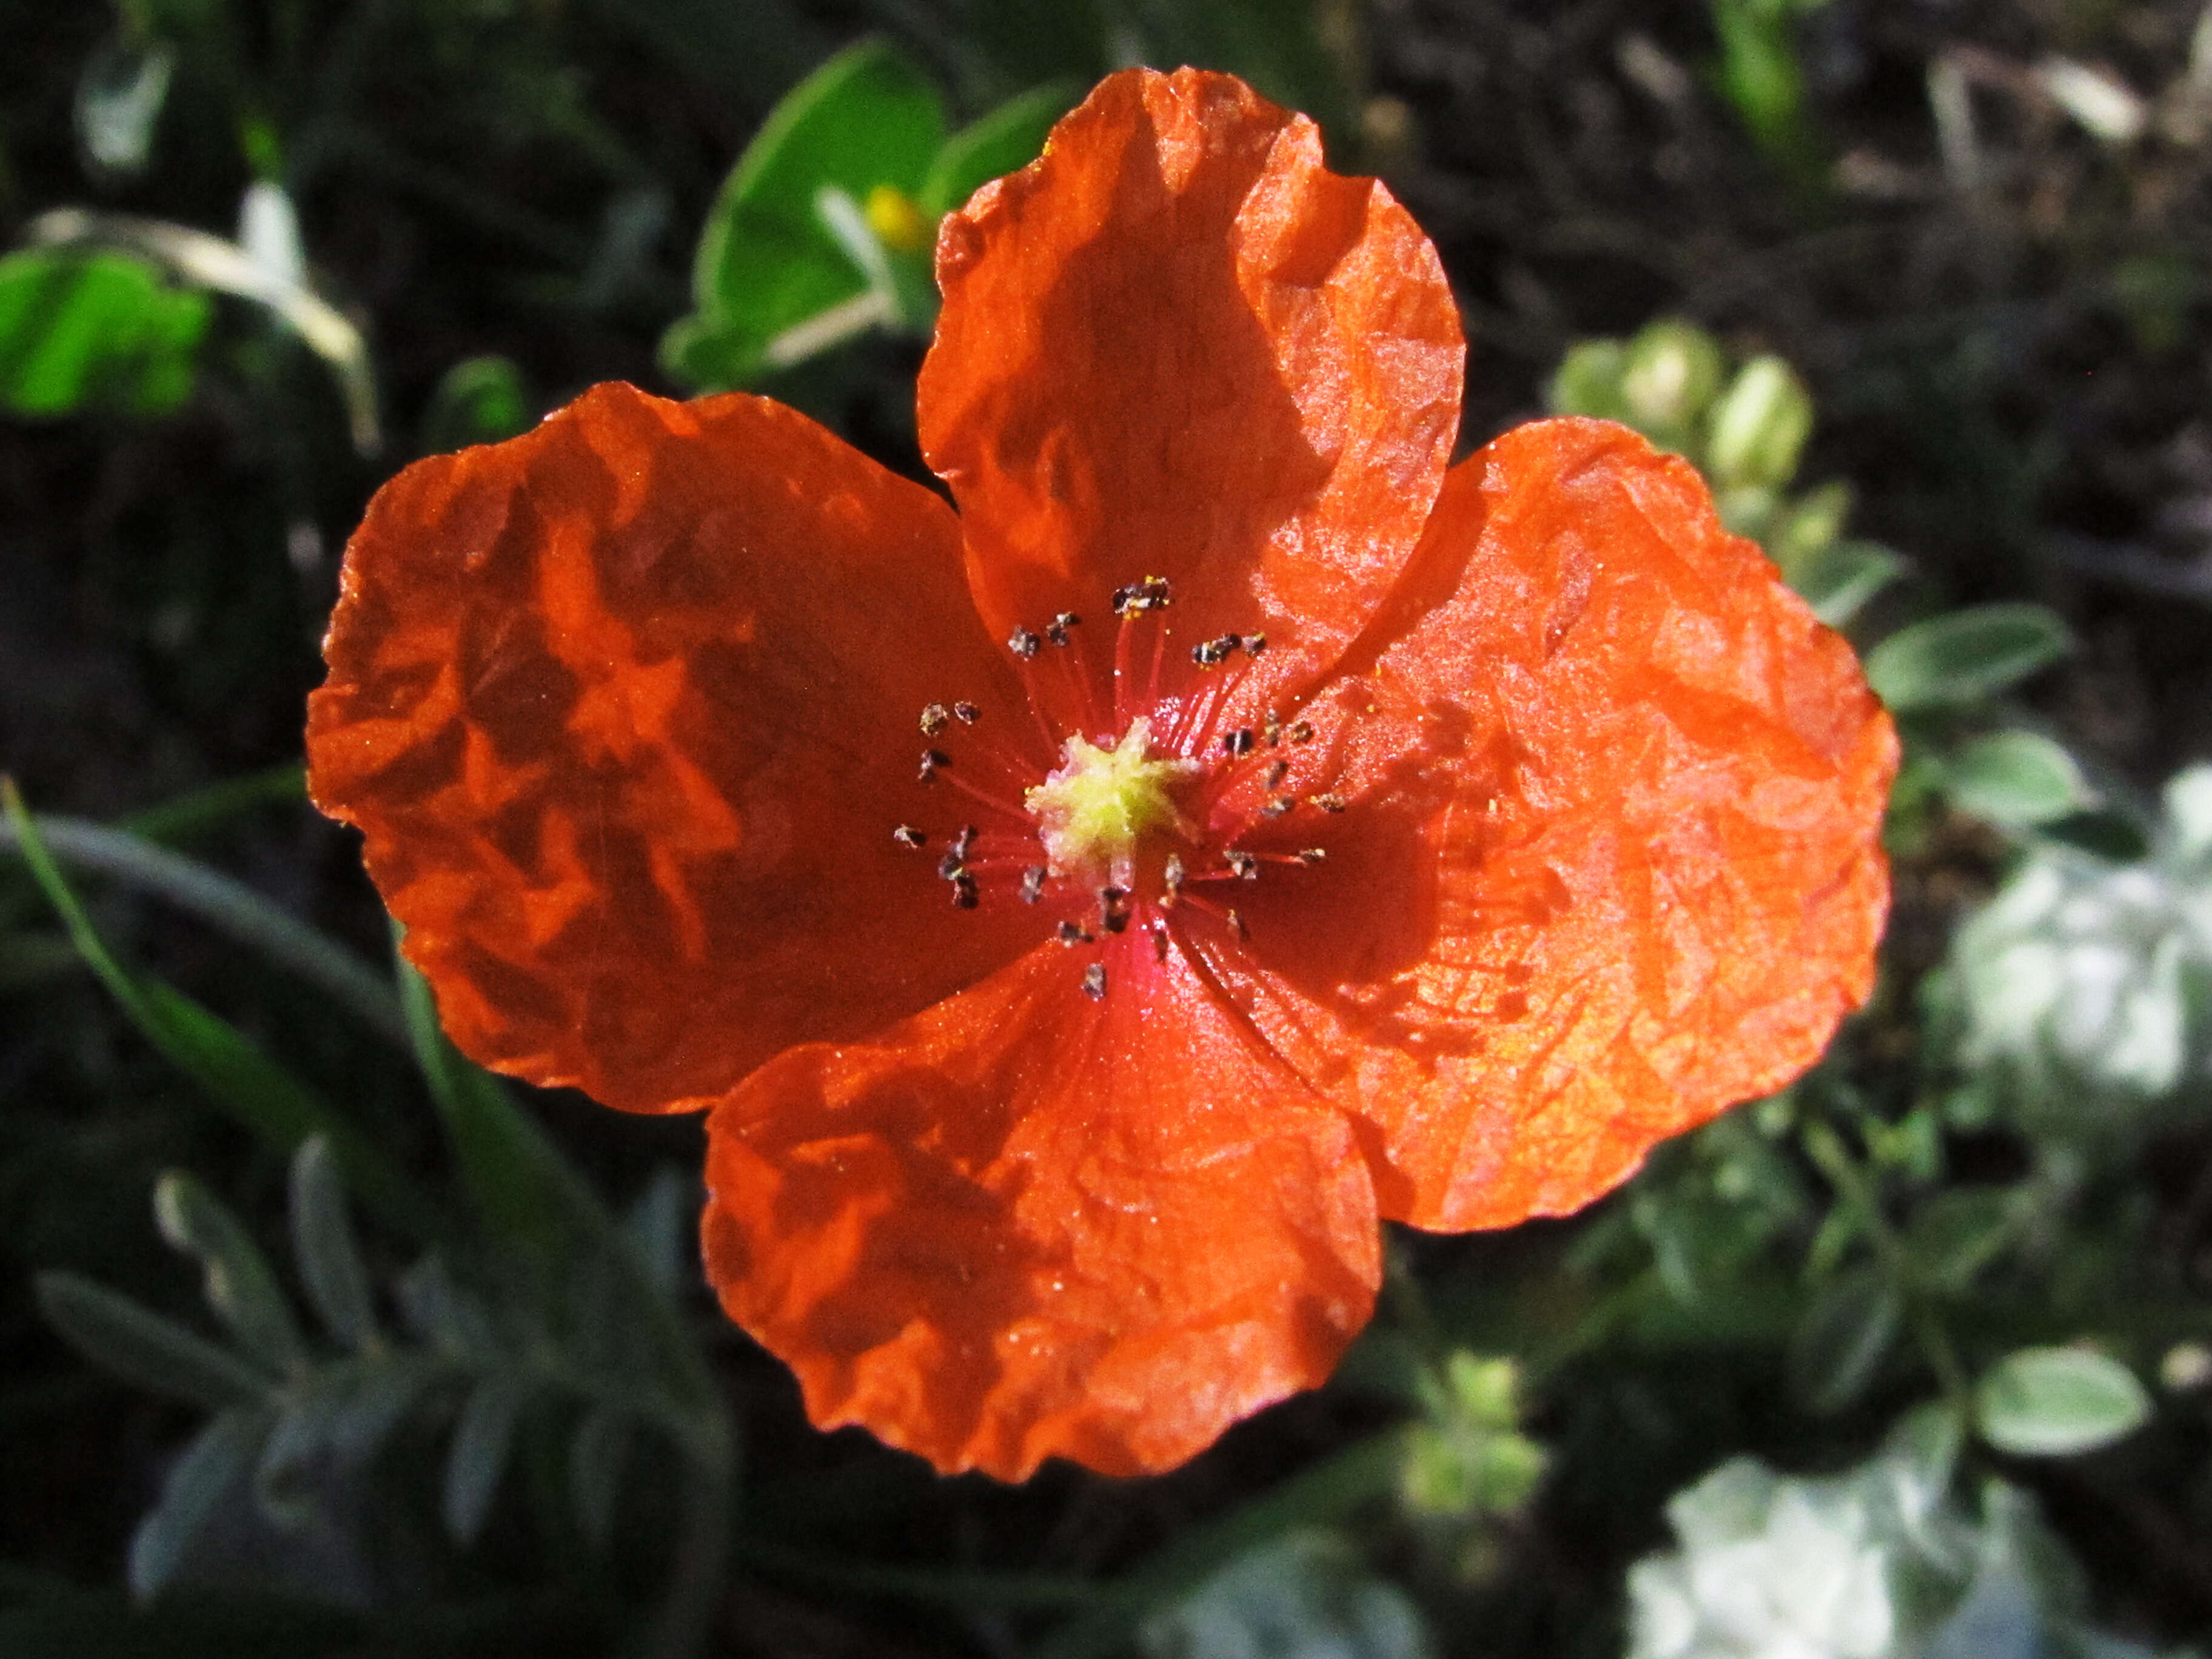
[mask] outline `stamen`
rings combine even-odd
[[[1100,889],[1098,896],[1100,925],[1107,932],[1117,934],[1126,930],[1131,917],[1126,904],[1129,896],[1127,890],[1117,886],[1109,885]]]
[[[1239,941],[1249,940],[1249,931],[1238,910],[1232,908],[1225,911],[1224,919],[1227,926]]]
[[[966,873],[964,853],[957,848],[945,853],[939,860],[937,872],[939,878],[955,882]]]
[[[1025,868],[1023,872],[1021,886],[1021,896],[1024,902],[1034,904],[1040,901],[1048,873],[1046,866],[1032,866]]]
[[[1309,804],[1326,812],[1340,813],[1346,810],[1346,804],[1340,796],[1332,793],[1323,793],[1308,797]]]
[[[1267,647],[1267,635],[1262,632],[1243,636],[1243,647],[1248,655],[1255,657],[1264,653]]]
[[[1085,993],[1095,1000],[1103,1000],[1107,989],[1106,971],[1103,963],[1094,962],[1085,968],[1082,983]]]
[[[1266,742],[1270,748],[1280,746],[1284,729],[1280,722],[1271,711],[1266,717],[1261,729]]]
[[[963,826],[951,845],[953,852],[961,860],[964,861],[973,849],[980,833],[977,826],[972,823]]]
[[[963,872],[952,878],[953,902],[957,908],[973,909],[978,907],[979,898],[977,884],[973,877]]]
[[[1304,744],[1312,741],[1316,734],[1315,728],[1309,720],[1301,718],[1288,726],[1288,733],[1291,742],[1296,744]]]
[[[1165,860],[1163,871],[1164,896],[1161,902],[1164,907],[1171,907],[1179,900],[1185,878],[1185,866],[1180,854],[1170,854]]]
[[[962,724],[972,726],[980,720],[981,711],[977,705],[970,702],[960,701],[952,704],[951,712]]]
[[[1233,758],[1240,758],[1250,753],[1256,741],[1256,733],[1249,727],[1241,727],[1224,734],[1221,740],[1224,750]]]
[[[950,768],[952,763],[949,756],[936,749],[927,749],[921,757],[918,775],[919,781],[930,782],[939,770]]]
[[[1327,854],[1325,848],[1316,847],[1303,849],[1295,855],[1297,861],[1307,866],[1317,864],[1325,860]]]
[[[902,823],[893,830],[893,837],[900,845],[911,849],[921,849],[927,842],[927,834],[921,827]]]
[[[948,711],[944,704],[932,702],[921,712],[920,728],[925,736],[934,737],[944,730],[948,721]]]
[[[1094,942],[1094,936],[1079,923],[1072,920],[1065,920],[1058,924],[1056,936],[1060,943],[1070,947]]]
[[[1261,816],[1270,818],[1278,817],[1289,812],[1295,805],[1295,798],[1285,795],[1271,799],[1261,809]]]
[[[1037,635],[1018,626],[1006,641],[1009,649],[1018,659],[1025,662],[1034,659],[1041,647],[1042,641]]]
[[[1288,761],[1278,759],[1270,763],[1263,777],[1263,788],[1271,791],[1279,788],[1287,777],[1291,769]]]
[[[1149,930],[1156,961],[1163,966],[1167,961],[1170,943],[1168,933],[1164,926],[1156,926]]]
[[[1080,617],[1075,613],[1065,611],[1056,614],[1045,630],[1045,638],[1055,647],[1065,647],[1071,644],[1070,630],[1080,623]]]
[[[1244,643],[1241,636],[1231,632],[1192,647],[1191,655],[1194,662],[1201,669],[1210,669],[1219,665]]]
[[[1224,853],[1224,863],[1237,878],[1246,880],[1256,880],[1259,873],[1259,861],[1253,854],[1239,849],[1232,848]]]

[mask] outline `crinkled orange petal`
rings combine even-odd
[[[1782,1084],[1817,1058],[1841,1018],[1869,994],[1888,889],[1877,835],[1897,753],[1894,735],[1845,641],[1816,622],[1753,544],[1726,533],[1694,469],[1609,422],[1560,419],[1509,432],[1452,471],[1414,568],[1310,713],[1349,810],[1322,830],[1328,878],[1261,884],[1244,902],[1257,968],[1237,986],[1255,1021],[1297,1066],[1373,1126],[1378,1200],[1384,1216],[1438,1230],[1487,1227],[1577,1209],[1628,1176],[1653,1144]]]
[[[974,1468],[1015,1481],[1054,1455],[1115,1474],[1163,1471],[1201,1450],[1231,1422],[1322,1379],[1369,1315],[1380,1265],[1370,1182],[1346,1121],[1255,1049],[1233,1015],[1179,959],[1156,967],[1142,945],[1102,1001],[1084,994],[1078,956],[1050,943],[980,986],[862,1046],[794,1048],[748,1078],[710,1116],[704,1256],[726,1310],[797,1372],[811,1417],[823,1428],[855,1423],[951,1472]]]
[[[925,457],[951,486],[968,531],[968,569],[978,606],[996,635],[1042,625],[1060,609],[1097,617],[1111,589],[1157,574],[1174,584],[1173,627],[1189,639],[1265,630],[1273,649],[1269,679],[1319,668],[1356,633],[1418,544],[1455,437],[1465,349],[1455,307],[1432,246],[1379,182],[1327,173],[1317,130],[1224,75],[1131,70],[1108,79],[1054,129],[1040,161],[984,189],[942,226],[936,268],[945,301],[918,390],[918,419]]]
[[[923,704],[965,697],[1010,715],[1018,701],[965,595],[954,515],[930,491],[892,476],[794,411],[743,395],[679,404],[614,384],[598,387],[521,438],[413,465],[380,490],[349,547],[326,648],[331,674],[309,706],[310,786],[319,806],[365,831],[367,862],[460,1047],[484,1064],[635,1111],[702,1105],[790,1043],[860,1036],[983,977],[1026,946],[1015,916],[954,911],[927,855],[894,844],[895,826],[957,816],[916,780]]]

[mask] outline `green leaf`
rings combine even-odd
[[[307,1352],[292,1311],[264,1255],[237,1220],[198,1180],[184,1171],[170,1170],[160,1178],[155,1190],[155,1211],[162,1235],[173,1247],[198,1259],[203,1267],[204,1295],[211,1310],[228,1326],[250,1353],[279,1371],[297,1371],[307,1366]]]
[[[143,416],[162,413],[181,404],[191,392],[197,350],[211,317],[210,303],[203,294],[169,287],[152,264],[118,253],[30,250],[0,257],[0,410],[27,416],[56,417],[95,405]]]
[[[961,207],[980,186],[1036,161],[1053,125],[1076,104],[1080,90],[1066,83],[1053,83],[1030,90],[1000,105],[947,139],[932,162],[916,198],[924,212],[935,217]]]
[[[526,1395],[520,1382],[503,1373],[479,1380],[465,1401],[447,1456],[441,1501],[443,1519],[451,1537],[465,1547],[480,1535],[506,1466]]]
[[[586,1413],[575,1432],[570,1444],[569,1474],[573,1499],[580,1530],[593,1550],[604,1549],[612,1534],[621,1480],[629,1453],[630,1424],[624,1414],[604,1405]]]
[[[663,364],[702,389],[740,384],[766,368],[772,341],[870,292],[867,279],[818,219],[816,205],[820,191],[833,187],[864,206],[879,185],[917,198],[945,137],[943,109],[935,88],[920,70],[888,42],[871,39],[838,53],[783,99],[740,158],[710,210],[694,261],[693,315],[680,321],[662,343]]]
[[[434,1206],[364,1135],[218,1017],[159,980],[141,980],[125,970],[107,949],[46,848],[12,781],[0,777],[0,802],[16,844],[39,885],[61,917],[80,956],[148,1040],[207,1093],[213,1102],[270,1144],[288,1155],[312,1133],[327,1135],[356,1191],[390,1224],[417,1237],[431,1236],[441,1226]]]
[[[1869,684],[1892,711],[1904,713],[1978,702],[2009,687],[2068,654],[2073,642],[2063,622],[2046,607],[2025,602],[1984,605],[1930,618],[1893,634],[1868,653],[1865,665]]]
[[[90,1280],[64,1270],[38,1274],[34,1287],[41,1312],[67,1341],[88,1358],[140,1387],[216,1410],[266,1401],[276,1386],[276,1379],[222,1347]]]
[[[1902,1308],[1895,1290],[1877,1271],[1864,1269],[1838,1277],[1820,1288],[1806,1307],[1790,1344],[1788,1364],[1792,1382],[1810,1410],[1828,1415],[1846,1409],[1865,1392],[1888,1352],[1900,1324]]]
[[[448,369],[435,387],[422,422],[421,447],[425,453],[444,453],[471,446],[500,441],[529,430],[533,420],[532,405],[517,364],[503,356],[489,355],[463,359]]]
[[[307,1295],[331,1337],[356,1352],[376,1342],[378,1336],[370,1290],[346,1207],[343,1187],[327,1138],[317,1133],[304,1141],[294,1157],[290,1171],[289,1216],[295,1261]]]
[[[428,985],[412,965],[399,957],[398,965],[402,1003],[421,1066],[482,1223],[489,1234],[544,1257],[557,1255],[582,1232],[596,1238],[612,1235],[615,1226],[589,1188],[565,1161],[537,1123],[517,1106],[502,1081],[459,1054],[443,1034]]]
[[[2057,743],[2035,733],[2014,730],[1990,734],[1968,744],[1950,763],[1948,791],[1957,805],[2003,829],[2026,829],[2052,822],[2092,805],[2094,798],[2074,758]]]
[[[2065,1456],[2098,1449],[2130,1435],[2148,1420],[2153,1408],[2148,1394],[2130,1369],[2104,1355],[2083,1348],[2024,1348],[2008,1356],[1982,1378],[1974,1393],[1978,1421],[1983,1437],[1999,1450],[2027,1456]]]
[[[1860,538],[1835,539],[1791,562],[1785,568],[1786,579],[1824,623],[1838,629],[1846,627],[1869,601],[1905,572],[1907,562],[1899,555],[1877,543]]]
[[[1980,1272],[1998,1256],[2010,1241],[2014,1223],[2014,1197],[2008,1189],[1990,1187],[1957,1187],[1936,1194],[1914,1213],[1904,1244],[1920,1282],[1954,1296],[1966,1291]]]
[[[233,1410],[222,1413],[207,1425],[170,1468],[157,1505],[143,1519],[131,1542],[128,1579],[133,1594],[143,1599],[155,1595],[169,1583],[199,1532],[227,1493],[247,1479],[272,1423],[266,1411]]]

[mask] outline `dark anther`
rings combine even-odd
[[[924,751],[921,758],[918,774],[921,781],[930,781],[936,772],[951,766],[951,758],[939,750],[929,749]]]
[[[1033,904],[1038,902],[1041,898],[1048,872],[1045,866],[1028,866],[1023,872],[1021,886],[1021,896],[1025,902]]]
[[[981,711],[976,704],[962,700],[951,705],[951,714],[964,725],[975,726],[980,719]]]
[[[1232,757],[1241,757],[1250,753],[1256,743],[1256,734],[1250,727],[1241,727],[1223,734],[1222,745],[1225,752]]]
[[[1255,854],[1238,849],[1231,849],[1224,854],[1224,862],[1236,876],[1244,880],[1255,880],[1259,873],[1259,863]]]
[[[1178,901],[1185,876],[1185,866],[1178,854],[1170,854],[1165,860],[1163,870],[1164,904],[1171,906]]]
[[[1156,961],[1162,964],[1165,964],[1169,951],[1169,936],[1164,927],[1156,927],[1151,930],[1151,937]]]
[[[1026,661],[1034,658],[1041,647],[1042,641],[1037,635],[1024,629],[1018,628],[1006,641],[1008,647],[1018,659]]]
[[[1100,925],[1108,933],[1119,933],[1126,930],[1131,917],[1127,904],[1129,895],[1127,890],[1117,886],[1109,885],[1101,889],[1098,894]]]
[[[1327,856],[1326,849],[1318,847],[1303,849],[1295,855],[1303,865],[1311,866],[1324,861]]]
[[[977,884],[973,877],[963,872],[952,878],[953,902],[957,908],[973,909],[978,907],[979,898]]]
[[[931,703],[922,710],[920,718],[920,727],[925,736],[934,737],[944,730],[949,720],[948,711],[943,704]]]
[[[1290,740],[1297,745],[1311,742],[1316,735],[1315,729],[1310,721],[1300,718],[1287,729]]]
[[[1236,908],[1229,908],[1224,914],[1224,921],[1229,928],[1240,941],[1249,939],[1249,932],[1240,914]]]
[[[1070,630],[1079,624],[1080,617],[1075,613],[1065,611],[1056,614],[1045,630],[1045,636],[1054,647],[1066,647],[1070,642]]]
[[[1232,633],[1222,635],[1194,647],[1191,653],[1194,662],[1201,668],[1211,668],[1219,665],[1243,643],[1239,635]]]
[[[1243,636],[1242,642],[1244,649],[1249,655],[1255,657],[1264,653],[1267,647],[1267,640],[1264,632]]]
[[[1308,797],[1310,804],[1322,811],[1331,813],[1341,813],[1346,810],[1346,805],[1341,797],[1333,793],[1324,793]]]
[[[1071,947],[1093,942],[1093,935],[1079,923],[1072,920],[1065,920],[1059,923],[1056,935],[1060,942]]]
[[[966,874],[964,853],[957,847],[943,854],[936,869],[939,878],[956,882]]]
[[[1286,795],[1275,797],[1268,800],[1261,809],[1261,816],[1270,818],[1278,817],[1288,813],[1295,804],[1294,798]]]
[[[1115,589],[1112,596],[1112,610],[1116,617],[1126,617],[1135,613],[1163,608],[1170,602],[1170,585],[1164,578],[1149,575],[1139,583]]]
[[[1095,1000],[1103,1000],[1106,994],[1106,971],[1103,963],[1094,962],[1085,969],[1082,981],[1084,992]]]
[[[908,824],[901,824],[893,830],[893,837],[900,845],[911,849],[919,849],[925,845],[927,839],[926,832],[919,827]]]
[[[1278,759],[1269,765],[1264,775],[1263,787],[1271,791],[1279,788],[1287,777],[1291,769],[1288,762]]]

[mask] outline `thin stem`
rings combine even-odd
[[[134,888],[161,896],[322,989],[375,1032],[404,1049],[409,1044],[397,994],[385,979],[356,955],[289,915],[247,885],[194,860],[125,832],[73,817],[38,814],[33,822],[46,848],[62,862],[118,878]],[[13,824],[0,822],[0,848],[22,856],[21,841]]]

